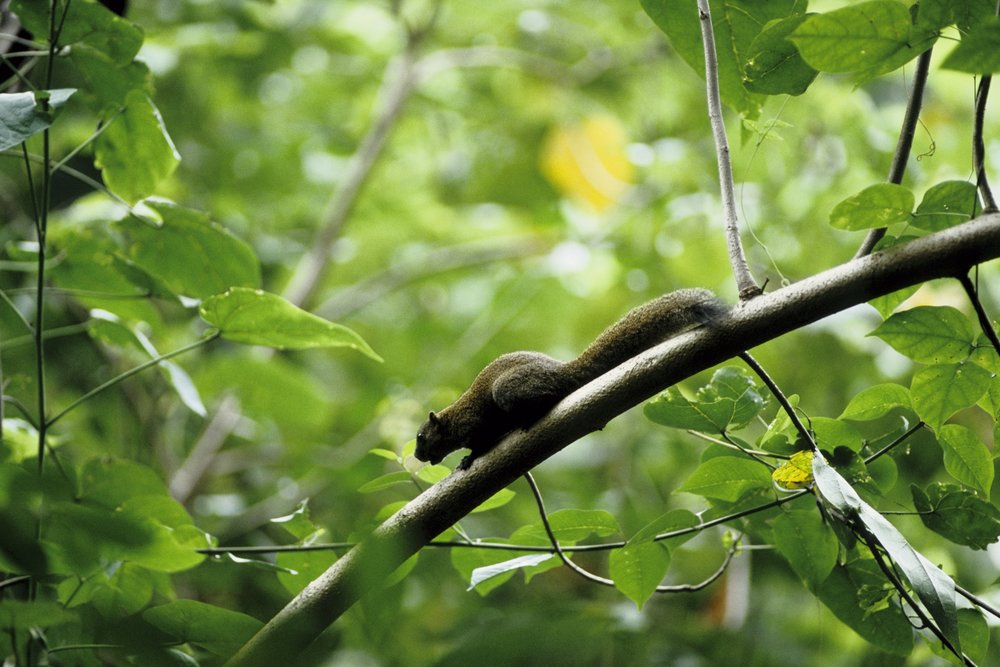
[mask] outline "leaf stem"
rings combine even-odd
[[[153,358],[148,361],[120,374],[89,391],[75,400],[46,422],[43,426],[50,427],[80,405],[105,390],[114,386],[146,369],[177,356],[211,342],[218,338],[222,334],[217,330],[210,335],[197,340],[185,346]]]

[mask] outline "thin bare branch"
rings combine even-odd
[[[723,117],[718,77],[718,63],[709,4],[709,0],[698,0],[699,16],[704,50],[705,70],[709,119],[716,148],[725,231],[730,261],[741,300],[753,298],[763,292],[752,276],[739,233],[734,183],[730,151]]]

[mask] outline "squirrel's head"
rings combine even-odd
[[[420,428],[416,436],[416,442],[415,457],[421,461],[437,464],[454,448],[449,449],[448,444],[450,440],[448,430],[446,425],[435,412],[431,411],[426,422]]]

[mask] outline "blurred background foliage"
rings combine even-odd
[[[330,540],[350,540],[375,522],[383,507],[418,492],[409,484],[362,495],[357,488],[397,466],[367,452],[376,447],[400,451],[428,411],[450,403],[485,363],[506,350],[536,349],[569,359],[629,307],[674,288],[703,285],[735,301],[721,230],[716,165],[706,116],[703,83],[676,54],[635,1],[628,0],[524,1],[443,4],[420,43],[408,47],[406,26],[428,25],[435,3],[367,0],[187,1],[131,4],[128,16],[147,33],[141,56],[153,73],[156,104],[183,160],[160,194],[209,215],[252,245],[262,262],[265,288],[279,293],[312,243],[337,188],[411,49],[423,68],[350,215],[334,241],[325,278],[306,307],[358,331],[386,361],[382,365],[346,351],[271,354],[221,343],[176,361],[192,375],[210,417],[189,411],[158,372],[135,378],[62,421],[59,430],[73,445],[72,457],[121,456],[152,465],[171,483],[185,470],[184,502],[198,523],[226,544],[272,544],[289,538],[269,520],[289,513],[304,499]],[[837,621],[801,584],[781,558],[766,550],[743,553],[723,582],[697,594],[656,597],[640,613],[616,591],[587,585],[563,568],[480,596],[455,573],[445,549],[427,549],[408,577],[363,599],[314,649],[319,663],[357,665],[405,664],[922,665],[936,661],[922,646],[907,661],[881,655]],[[825,220],[836,202],[886,177],[913,65],[859,87],[842,77],[822,75],[805,96],[770,99],[752,126],[729,118],[741,216],[753,269],[774,287],[847,260],[862,236],[830,229]],[[537,473],[550,507],[606,508],[629,533],[671,508],[702,509],[694,496],[672,493],[700,460],[702,442],[649,425],[636,410],[545,463]],[[877,382],[908,379],[909,362],[864,334],[878,322],[873,311],[861,307],[777,340],[754,353],[809,415],[835,417],[858,390]],[[919,194],[936,182],[970,177],[971,78],[933,68],[906,184]],[[271,572],[219,560],[174,577],[179,594],[268,619],[290,596]],[[50,346],[52,401],[59,406],[143,358],[78,334]],[[947,545],[908,517],[898,522],[915,544],[973,590],[995,579],[999,557]],[[99,225],[119,214],[107,198],[60,180],[52,234]],[[177,348],[197,335],[181,305],[136,301],[127,307],[161,352]],[[2,241],[12,248],[32,236],[20,163],[1,163]],[[461,525],[472,536],[504,536],[537,516],[524,484],[514,484],[518,497],[501,509],[467,518]],[[675,552],[670,581],[695,583],[714,571],[725,552],[714,532]],[[898,461],[900,510],[908,506],[908,482],[933,480],[941,466],[938,450],[917,440]],[[4,371],[13,392],[30,388],[32,355],[5,335]],[[66,150],[90,134],[91,116],[66,114],[58,138]],[[83,316],[75,299],[52,295],[50,326],[72,326]],[[928,303],[961,303],[956,285],[926,287]],[[217,436],[220,450],[191,475],[192,451]],[[993,165],[1000,161],[995,113],[985,131]],[[232,424],[209,424],[224,402],[240,407]],[[602,570],[603,556],[580,559]]]

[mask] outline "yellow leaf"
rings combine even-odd
[[[800,451],[793,454],[789,461],[775,469],[772,473],[772,480],[779,488],[789,490],[801,489],[813,483],[812,468],[813,451]]]
[[[626,154],[627,138],[621,124],[613,117],[603,115],[590,117],[577,124],[556,126],[549,134],[543,146],[540,158],[540,169],[553,186],[565,197],[588,205],[600,213],[618,201],[629,190],[635,171]]]

